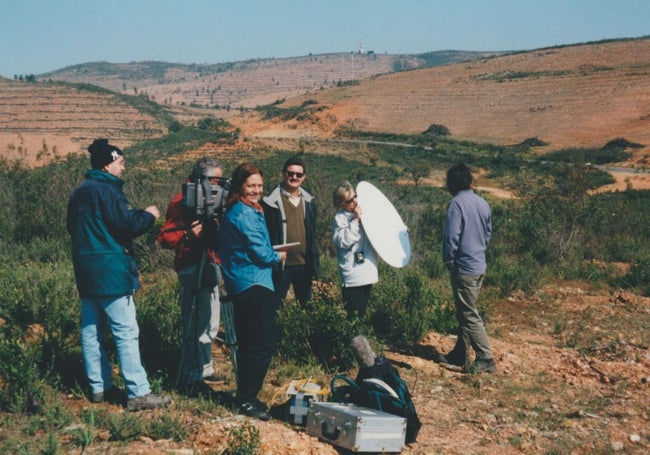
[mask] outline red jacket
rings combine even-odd
[[[182,192],[177,193],[167,207],[165,223],[157,237],[157,241],[164,248],[175,250],[174,267],[177,272],[190,266],[198,264],[202,256],[203,251],[207,249],[208,257],[211,263],[218,263],[220,262],[216,253],[217,245],[206,245],[202,234],[197,238],[190,233],[190,226],[197,219],[194,217],[190,217],[182,203]]]

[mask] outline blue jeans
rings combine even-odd
[[[277,295],[281,300],[285,300],[289,287],[293,285],[293,290],[296,300],[301,304],[310,301],[312,297],[312,291],[311,287],[312,281],[311,277],[306,272],[306,266],[302,265],[295,266],[284,266],[280,283],[277,283],[276,288]]]
[[[107,390],[112,387],[111,377],[111,366],[101,343],[109,325],[116,344],[117,355],[128,398],[133,398],[145,395],[151,391],[146,372],[141,362],[139,346],[139,328],[137,323],[135,306],[132,295],[118,297],[104,297],[82,298],[81,303],[81,345],[85,370],[92,393],[99,393]]]

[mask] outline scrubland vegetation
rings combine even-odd
[[[408,351],[429,332],[454,333],[455,327],[453,304],[439,250],[444,213],[450,197],[442,188],[418,184],[417,176],[445,170],[454,163],[464,160],[473,170],[484,169],[480,182],[511,189],[518,198],[501,201],[485,194],[493,209],[494,236],[489,251],[483,303],[486,318],[499,301],[516,291],[532,292],[547,283],[566,280],[589,280],[598,286],[620,288],[650,296],[650,244],[646,238],[650,219],[650,190],[588,195],[588,190],[612,181],[610,176],[586,164],[618,161],[625,156],[625,147],[564,151],[542,161],[524,147],[501,147],[462,143],[424,136],[389,136],[346,131],[347,137],[413,145],[351,144],[346,152],[332,156],[310,153],[308,145],[301,151],[308,167],[307,187],[319,198],[319,240],[322,253],[322,272],[311,307],[306,310],[287,300],[280,315],[283,339],[271,371],[279,384],[294,374],[324,378],[354,367],[354,357],[348,346],[351,338],[362,330],[378,347]],[[0,427],[13,429],[0,432],[0,453],[70,453],[76,446],[83,453],[103,431],[117,446],[144,435],[154,439],[184,440],[191,431],[171,409],[155,416],[124,413],[113,414],[104,408],[70,406],[66,403],[87,393],[79,344],[79,301],[74,282],[65,217],[68,195],[81,182],[88,167],[88,156],[71,156],[37,169],[28,169],[19,162],[0,161],[0,237],[4,251],[0,258]],[[374,287],[367,321],[361,324],[346,321],[338,288],[339,281],[330,231],[332,218],[331,191],[340,179],[371,181],[393,201],[411,231],[412,263],[400,270],[380,264],[380,282]],[[136,241],[136,252],[144,286],[136,295],[142,356],[156,392],[173,393],[179,357],[180,321],[177,280],[171,268],[172,255],[154,243],[162,218],[151,232]],[[141,143],[125,151],[127,162],[125,193],[136,206],[158,205],[162,211],[179,188],[192,162],[173,158],[206,142],[220,142],[232,139],[218,131],[186,127],[161,139]],[[266,190],[276,183],[276,177],[289,151],[261,149],[235,157],[239,160],[252,160],[264,170]],[[247,425],[233,429],[232,440],[246,453],[252,453],[257,436],[255,428]],[[214,413],[225,412],[219,405],[175,397],[174,409]],[[227,175],[237,165],[234,159],[224,159]],[[621,274],[613,264],[629,264]],[[109,354],[115,358],[112,343],[107,343]]]

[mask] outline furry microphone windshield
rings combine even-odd
[[[369,343],[367,339],[363,335],[359,335],[354,337],[351,343],[351,347],[357,361],[361,367],[371,368],[375,363],[376,356]]]

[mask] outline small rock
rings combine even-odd
[[[630,434],[629,440],[634,443],[638,443],[641,441],[641,437],[640,436],[636,434],[632,434],[631,436]]]
[[[611,444],[612,449],[615,451],[620,451],[624,449],[624,445],[623,442],[619,441],[612,441]]]

